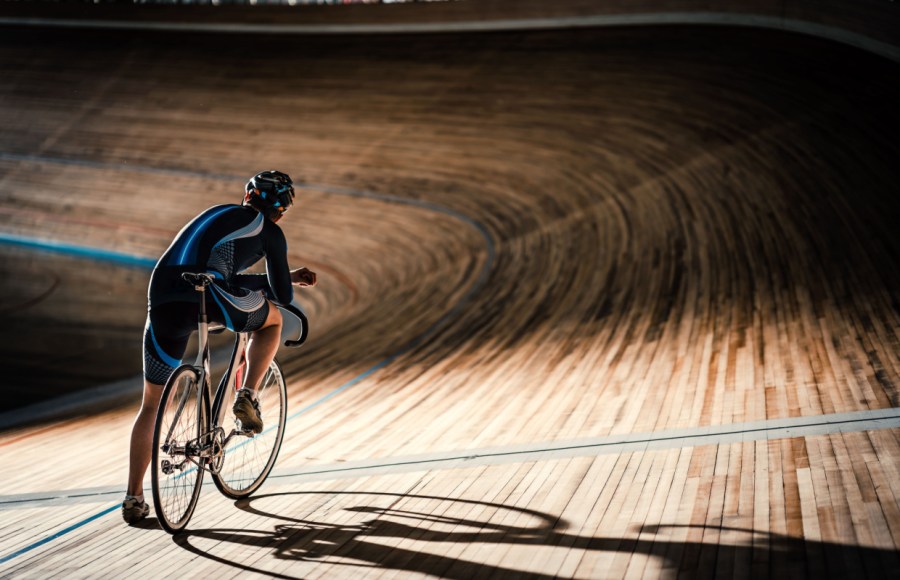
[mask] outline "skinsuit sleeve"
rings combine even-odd
[[[252,290],[263,290],[269,298],[280,304],[289,304],[293,298],[293,288],[291,284],[290,271],[287,259],[287,245],[285,237],[280,227],[270,221],[265,224],[264,241],[266,260],[266,274],[240,274],[235,277],[235,282],[240,286]]]

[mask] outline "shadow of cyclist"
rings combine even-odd
[[[552,514],[488,502],[407,494],[352,492],[298,492],[266,495],[235,502],[238,509],[279,522],[270,530],[234,529],[205,529],[188,531],[173,538],[178,545],[194,554],[246,571],[278,578],[294,578],[208,553],[191,541],[203,539],[269,550],[276,560],[319,562],[353,567],[415,572],[448,578],[507,577],[553,578],[549,575],[458,558],[446,547],[458,543],[492,545],[499,551],[517,545],[548,546],[565,550],[614,552],[646,555],[662,559],[663,570],[699,577],[731,576],[741,570],[747,577],[793,578],[810,575],[817,578],[844,577],[891,577],[900,566],[897,551],[806,540],[775,534],[717,526],[683,526],[647,525],[640,528],[641,538],[599,537],[566,532],[569,523]],[[252,504],[268,497],[313,495],[346,495],[396,497],[389,508],[361,504],[342,510],[373,516],[355,523],[332,523],[296,518],[257,509]],[[685,527],[701,532],[705,530],[739,532],[747,535],[736,545],[694,540],[674,541],[657,537],[661,531]],[[467,504],[470,513],[477,511],[482,517],[459,517],[393,508],[401,499]],[[404,547],[405,541],[441,543],[444,554],[435,554]],[[502,522],[530,520],[534,525],[515,525]],[[501,510],[515,512],[514,517],[496,517]]]

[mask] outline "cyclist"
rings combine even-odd
[[[246,185],[243,204],[218,205],[205,210],[182,229],[153,269],[148,292],[148,316],[144,334],[144,387],[142,404],[133,426],[130,449],[129,483],[122,509],[123,519],[131,525],[147,516],[149,508],[143,497],[143,478],[151,459],[152,436],[163,387],[183,356],[189,336],[196,329],[200,295],[180,276],[185,272],[208,272],[216,278],[209,291],[208,318],[236,332],[250,332],[245,382],[236,397],[232,411],[245,427],[258,434],[263,428],[255,392],[276,353],[281,333],[282,320],[280,312],[270,300],[287,305],[293,298],[293,285],[312,286],[316,284],[316,274],[307,268],[289,270],[285,235],[277,223],[292,204],[295,196],[291,178],[280,171],[265,171],[251,178]],[[244,274],[240,273],[264,257],[266,261],[266,274]]]

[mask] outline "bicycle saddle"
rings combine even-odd
[[[181,277],[187,282],[196,287],[204,287],[209,286],[214,278],[212,275],[204,273],[196,273],[184,272]]]

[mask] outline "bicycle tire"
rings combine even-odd
[[[154,430],[152,452],[152,488],[155,512],[160,523],[166,531],[174,534],[185,528],[195,510],[201,489],[204,471],[184,453],[164,451],[163,446],[185,447],[188,441],[195,440],[206,430],[208,405],[204,398],[200,383],[200,372],[191,365],[181,365],[170,377],[163,391]],[[173,464],[181,466],[172,468]]]
[[[262,381],[257,393],[264,424],[263,432],[251,437],[241,435],[233,437],[225,449],[225,456],[219,472],[212,474],[215,485],[223,495],[235,499],[247,498],[262,486],[275,464],[283,439],[285,429],[287,405],[287,394],[282,369],[277,361],[273,360]],[[225,400],[222,423],[227,433],[236,423],[231,407],[230,400]]]

